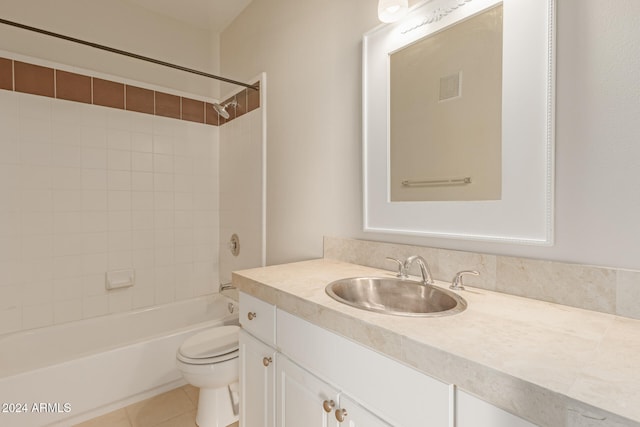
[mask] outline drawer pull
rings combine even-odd
[[[346,409],[337,409],[335,412],[335,416],[337,421],[341,423],[345,420],[346,416],[348,415]]]
[[[264,357],[263,360],[263,364],[266,368],[267,367],[272,363],[272,358],[270,357]]]
[[[257,317],[257,314],[254,312],[248,312],[248,315],[247,316],[249,320],[252,320]]]
[[[335,402],[332,400],[324,400],[323,404],[323,408],[325,412],[330,413],[335,405]]]

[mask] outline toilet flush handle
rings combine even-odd
[[[257,314],[254,312],[248,312],[248,316],[247,314],[248,320],[252,320],[257,317]]]

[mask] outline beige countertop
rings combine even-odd
[[[458,293],[466,299],[469,307],[461,314],[432,318],[401,317],[375,313],[351,307],[331,299],[324,291],[326,284],[341,278],[361,276],[394,276],[391,272],[328,259],[307,261],[233,272],[233,282],[238,289],[273,304],[286,311],[383,353],[422,372],[459,387],[503,409],[543,426],[627,426],[640,425],[640,321],[636,320],[468,287]],[[435,285],[449,286],[441,281]]]

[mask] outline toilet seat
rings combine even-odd
[[[198,365],[214,364],[223,362],[238,357],[239,353],[238,334],[240,327],[235,325],[216,327],[196,334],[185,340],[178,350],[176,355],[178,360],[184,363]]]

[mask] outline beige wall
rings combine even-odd
[[[215,74],[219,72],[219,44],[218,35],[154,13],[123,0],[102,1],[98,0],[3,0],[0,10],[4,19],[146,56]],[[205,96],[218,97],[218,85],[209,79],[166,68],[53,38],[0,24],[0,49],[68,65]]]
[[[375,0],[338,1],[255,0],[221,36],[221,61],[223,73],[244,79],[266,70],[269,84],[268,123],[267,263],[322,256],[322,235],[353,237],[435,246],[446,248],[640,269],[638,254],[640,205],[637,188],[640,152],[637,137],[640,133],[639,87],[638,83],[640,30],[636,19],[640,14],[640,2],[633,0],[558,0],[556,176],[556,242],[554,247],[537,247],[362,233],[361,106],[361,38],[363,33],[377,25]]]
[[[244,80],[264,70],[267,74],[267,263],[272,264],[291,260],[322,256],[322,235],[328,233],[351,235],[358,232],[361,223],[360,140],[361,110],[360,106],[361,38],[364,32],[377,24],[375,3],[370,0],[342,1],[255,0],[221,35],[221,58],[222,72]]]

